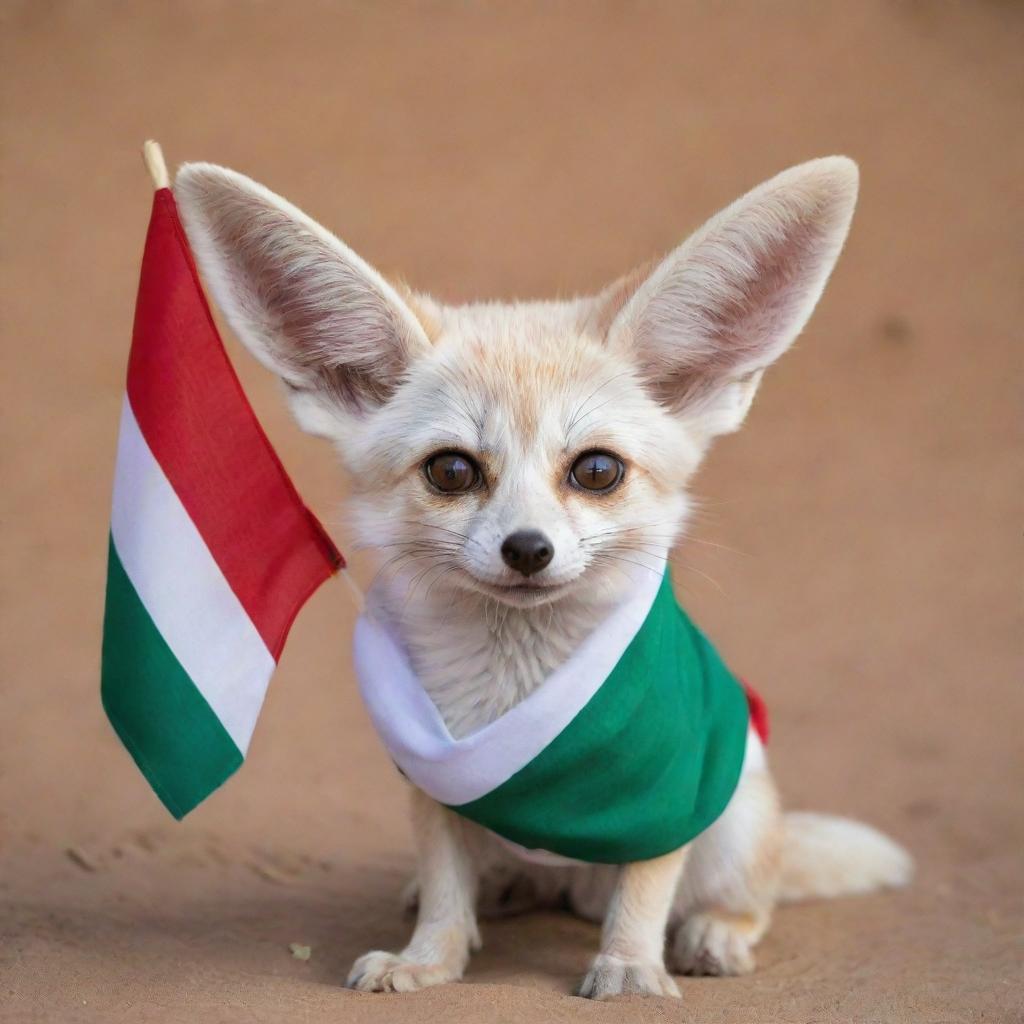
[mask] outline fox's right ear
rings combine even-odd
[[[173,187],[183,222],[198,263],[214,297],[234,331],[260,361],[280,375],[288,387],[293,412],[302,427],[312,433],[333,438],[346,422],[386,403],[411,361],[431,347],[421,323],[392,286],[375,270],[330,233],[291,204],[243,175],[208,163],[184,164]]]

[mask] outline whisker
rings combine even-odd
[[[402,606],[402,615],[404,615],[406,609],[416,590],[416,588],[425,575],[437,567],[437,563],[436,563],[417,573],[409,583],[406,592],[406,596]]]
[[[437,524],[427,522],[422,520],[410,519],[404,519],[399,521],[407,525],[419,526],[425,528],[437,530],[454,535],[464,540],[469,539],[467,534],[444,527]]]
[[[610,559],[639,567],[655,574],[660,574],[660,567],[653,567],[634,560],[629,559],[613,553],[603,551],[596,554],[595,559]]]
[[[378,580],[389,567],[394,566],[392,573],[392,579],[408,565],[430,559],[436,559],[440,556],[438,552],[431,552],[415,555],[404,552],[394,556],[382,565],[371,581],[370,588],[376,584]]]
[[[686,563],[679,563],[685,574],[694,573],[705,579],[715,587],[721,594],[725,595],[726,591],[719,582],[709,575],[696,567]],[[681,575],[680,579],[685,579]]]
[[[432,589],[449,573],[458,568],[457,563],[448,562],[440,564],[441,572],[430,582],[425,591],[423,597],[424,601],[428,600]]]
[[[440,550],[459,551],[461,546],[452,541],[420,538],[413,541],[397,541],[378,544],[374,543],[368,543],[360,546],[359,550],[384,550],[398,547],[407,549]]]
[[[693,543],[725,551],[746,557],[752,557],[750,553],[734,547],[717,542],[712,541],[687,535],[684,535],[680,540],[680,544],[688,544]]]

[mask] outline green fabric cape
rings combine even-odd
[[[749,712],[745,690],[676,601],[667,571],[650,613],[609,676],[570,724],[537,756],[496,789],[470,802],[452,806],[455,811],[523,847],[548,851],[579,860],[612,864],[652,858],[678,848],[699,835],[723,812],[738,783],[747,741]]]

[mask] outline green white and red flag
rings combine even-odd
[[[112,725],[163,803],[179,819],[223,783],[242,763],[274,668],[295,615],[317,586],[345,564],[341,554],[298,495],[246,399],[214,325],[170,188],[156,190],[143,259],[115,470],[102,657],[102,701]]]

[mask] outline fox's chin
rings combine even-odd
[[[550,604],[565,597],[575,588],[579,581],[579,577],[564,581],[547,583],[539,581],[507,584],[483,580],[468,572],[462,572],[458,583],[466,589],[512,607],[527,609]]]

